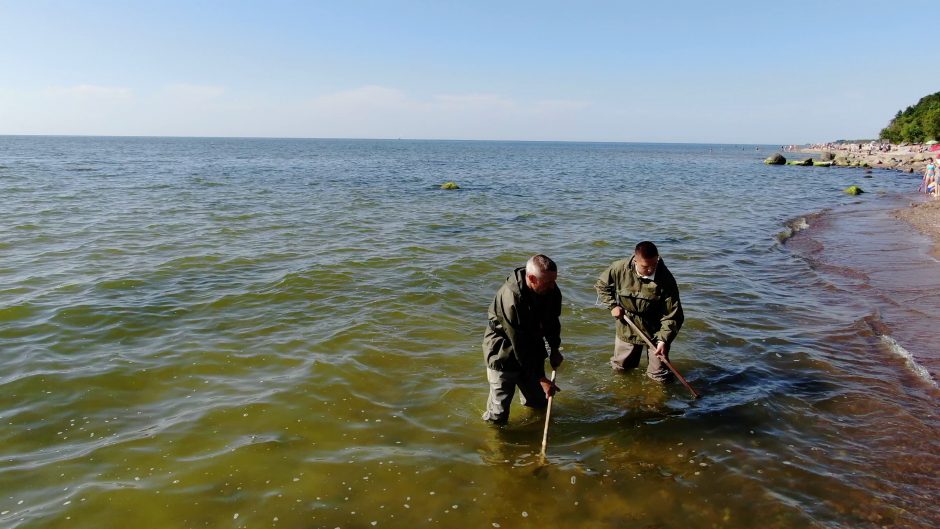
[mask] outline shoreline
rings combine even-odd
[[[819,154],[831,160],[834,167],[848,167],[893,170],[908,174],[923,175],[929,160],[940,158],[940,151],[931,151],[924,145],[901,145],[887,144],[880,146],[872,142],[868,144],[861,143],[833,143],[802,146],[795,146],[785,153]],[[933,257],[940,258],[940,200],[927,196],[923,202],[910,201],[910,206],[894,210],[894,218],[904,221],[916,230],[930,238],[933,245],[930,252]]]
[[[909,206],[894,211],[894,218],[905,221],[919,232],[929,237],[933,244],[930,254],[936,258],[940,259],[940,200],[929,198],[924,202],[918,203],[911,202]]]

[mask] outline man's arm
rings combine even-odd
[[[520,367],[534,371],[536,375],[544,378],[544,366],[541,361],[537,362],[527,362],[525,358],[526,348],[531,346],[533,336],[523,328],[517,306],[519,301],[509,289],[501,291],[496,303],[496,314],[506,336],[512,345],[513,355]]]
[[[617,297],[617,280],[613,265],[602,273],[595,284],[595,289],[598,295],[599,303],[611,310],[614,317],[619,317],[619,315],[613,313],[613,311],[619,309],[619,301]]]
[[[562,307],[560,290],[557,294],[557,299],[553,300],[553,304],[543,324],[543,331],[550,350],[550,363],[553,369],[557,368],[564,359],[560,352],[560,344],[561,340],[560,336],[561,328],[560,320],[561,308]]]
[[[663,300],[663,314],[659,331],[655,334],[655,339],[665,344],[666,349],[676,337],[684,321],[684,316],[679,295],[678,288],[675,286]]]

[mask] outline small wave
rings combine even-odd
[[[26,319],[35,314],[33,309],[30,305],[22,304],[20,305],[14,305],[0,308],[0,322],[7,322]]]
[[[784,223],[784,230],[777,234],[776,238],[780,244],[784,244],[791,238],[798,233],[811,227],[815,222],[819,218],[826,214],[828,210],[824,210],[816,213],[801,216],[790,220]]]
[[[931,376],[927,369],[917,363],[912,354],[902,346],[898,342],[888,335],[880,335],[882,340],[894,354],[904,359],[908,368],[919,377],[936,388],[940,388],[940,386]]]
[[[778,241],[782,244],[799,232],[810,227],[810,225],[804,216],[793,220],[786,223],[783,231],[779,232],[776,237]]]
[[[203,187],[223,187],[226,185],[225,183],[213,180],[207,177],[200,176],[196,176],[190,179],[190,182],[195,185]]]

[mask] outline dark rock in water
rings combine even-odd
[[[786,162],[786,165],[799,166],[813,166],[814,162],[813,158],[808,158],[808,159],[797,161],[795,160]]]
[[[850,186],[843,191],[846,193],[852,195],[858,195],[864,193],[864,192],[860,187],[853,185],[854,186]]]
[[[866,174],[864,177],[864,178],[868,178],[869,179],[874,177],[870,174]]]
[[[787,163],[787,159],[778,153],[776,153],[764,160],[764,163],[768,165],[783,165]]]

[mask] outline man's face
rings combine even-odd
[[[551,291],[556,286],[557,272],[545,271],[539,275],[531,274],[527,274],[527,282],[529,287],[537,294],[544,294]]]
[[[655,272],[659,261],[659,257],[645,258],[635,253],[634,258],[634,266],[637,273],[642,276],[652,276]]]

